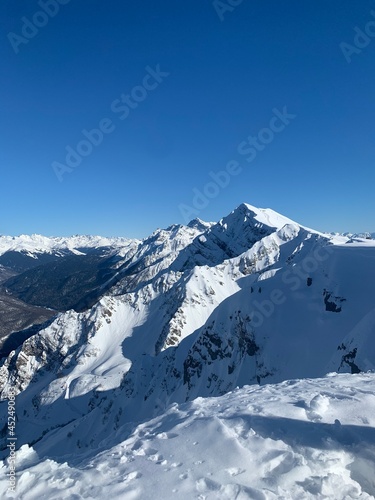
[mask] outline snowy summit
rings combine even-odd
[[[1,436],[0,495],[7,496],[9,460],[6,409],[10,390],[16,393],[17,425],[17,497],[24,500],[85,498],[144,499],[325,499],[374,498],[375,492],[375,385],[375,241],[364,235],[326,234],[303,226],[273,211],[243,204],[215,224],[198,220],[158,230],[144,240],[90,238],[52,239],[39,236],[0,237],[0,315],[7,321],[0,331]]]

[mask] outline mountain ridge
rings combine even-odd
[[[96,449],[109,432],[159,415],[172,403],[180,404],[201,397],[222,396],[239,385],[276,383],[295,378],[320,377],[331,371],[355,373],[373,369],[375,362],[375,345],[371,337],[375,327],[375,242],[371,240],[326,234],[306,228],[269,209],[259,209],[244,203],[217,223],[194,223],[190,226],[176,225],[157,230],[149,237],[113,251],[112,277],[98,283],[96,300],[83,309],[62,311],[10,353],[0,363],[0,385],[3,400],[11,384],[18,395],[20,421],[19,444],[32,442],[36,452],[61,460],[58,449],[72,430],[87,437],[81,440],[82,448]],[[75,442],[63,444],[69,453],[76,453]],[[89,436],[85,430],[87,426],[96,430]]]

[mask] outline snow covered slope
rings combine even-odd
[[[112,239],[97,237],[46,238],[38,235],[10,237],[0,236],[0,353],[8,354],[13,347],[18,347],[20,340],[28,338],[29,334],[25,332],[19,333],[19,330],[33,329],[44,322],[58,311],[63,311],[79,305],[91,305],[105,292],[101,290],[111,278],[115,276],[117,263],[137,249],[139,241],[120,238]]]
[[[133,427],[120,427],[103,441],[98,451],[83,447],[73,425],[65,430],[65,441],[74,441],[81,454],[67,455],[60,461],[43,458],[31,447],[24,445],[17,453],[17,465],[20,476],[17,488],[17,499],[23,500],[88,498],[130,500],[179,499],[234,500],[257,499],[261,500],[330,499],[375,499],[375,374],[345,375],[330,375],[322,379],[292,380],[277,385],[247,386],[217,398],[200,398],[181,405],[173,404],[161,416]],[[5,464],[1,467],[0,496],[5,499],[7,485]],[[96,430],[91,428],[86,431],[92,433]]]
[[[182,404],[196,398],[221,396],[244,385],[279,383],[288,379],[322,377],[328,372],[361,373],[375,368],[375,241],[356,237],[324,234],[302,226],[269,209],[260,209],[243,204],[216,224],[194,221],[187,226],[175,225],[154,232],[150,237],[116,250],[109,277],[99,283],[95,290],[97,301],[92,305],[61,313],[47,326],[29,338],[0,363],[0,391],[4,399],[10,386],[18,393],[18,445],[32,444],[39,457],[49,457],[58,462],[89,453],[96,454],[110,434],[135,427],[133,423],[160,416],[172,404]],[[5,426],[5,411],[0,413],[0,425]],[[6,442],[4,431],[0,438],[4,450]]]

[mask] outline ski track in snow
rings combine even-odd
[[[217,398],[199,398],[192,402],[180,405],[174,404],[161,416],[141,424],[123,441],[120,436],[127,431],[121,427],[114,436],[109,436],[101,453],[89,449],[85,458],[73,466],[70,457],[62,457],[61,463],[45,458],[40,461],[34,450],[25,445],[17,452],[18,481],[16,498],[21,500],[102,498],[150,500],[172,498],[184,500],[301,499],[375,499],[375,374],[329,374],[323,379],[294,380],[262,387],[247,386]],[[7,481],[4,477],[5,463],[1,466],[0,497],[6,498]]]

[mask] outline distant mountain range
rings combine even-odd
[[[3,335],[0,386],[4,398],[11,384],[18,394],[18,444],[31,443],[39,456],[49,456],[58,461],[67,455],[100,449],[100,443],[117,430],[160,414],[172,403],[182,403],[198,397],[219,396],[245,385],[275,383],[296,378],[319,377],[333,371],[355,373],[375,369],[375,242],[366,235],[328,235],[305,227],[273,211],[243,204],[217,223],[206,223],[198,219],[186,226],[176,225],[156,231],[144,240],[108,239],[92,237],[48,238],[38,236],[0,237],[0,323]],[[6,435],[2,432],[2,447],[6,449]]]
[[[76,236],[69,238],[48,238],[37,235],[24,236],[16,237],[0,236],[0,357],[16,346],[19,341],[27,337],[28,333],[27,328],[34,326],[31,331],[35,332],[35,325],[42,324],[58,312],[66,310],[73,306],[95,288],[97,274],[105,275],[106,263],[111,266],[112,260],[121,255],[122,250],[128,252],[129,246],[137,246],[137,241],[120,238],[113,239],[85,236]],[[21,332],[13,335],[8,341],[6,351],[3,350],[5,339],[13,332]]]

